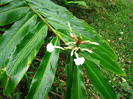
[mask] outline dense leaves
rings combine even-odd
[[[0,68],[2,73],[0,75],[1,80],[4,90],[5,95],[10,95],[19,83],[27,71],[33,60],[37,54],[45,39],[47,35],[47,27],[55,34],[56,38],[51,41],[53,45],[59,48],[59,40],[61,40],[69,49],[70,51],[75,50],[75,48],[79,48],[76,53],[80,52],[79,55],[85,58],[85,68],[87,72],[90,79],[103,98],[115,99],[116,96],[111,86],[107,84],[107,81],[105,81],[103,75],[97,66],[101,66],[105,69],[119,75],[125,76],[125,73],[121,69],[119,65],[116,61],[118,60],[117,56],[107,42],[92,28],[85,22],[73,16],[71,12],[70,12],[65,8],[58,5],[49,0],[22,0],[24,1],[18,0],[5,0],[7,1],[2,0],[0,4],[2,5],[0,9],[0,26],[8,25],[9,24],[13,24],[0,38]],[[49,91],[52,85],[57,67],[57,63],[59,55],[59,49],[55,49],[52,53],[46,52],[36,73],[32,81],[29,91],[28,98],[36,99],[38,98],[42,99],[47,97]],[[68,62],[66,66],[67,78],[68,76],[67,83],[67,89],[66,98],[74,99],[75,97],[78,99],[87,99],[86,91],[84,83],[84,78],[82,68],[77,66],[73,63],[73,59],[77,55],[72,55],[74,56],[70,56],[70,60]],[[92,50],[92,53],[87,52],[85,53],[80,50],[81,49]],[[98,45],[93,44],[89,42],[94,42],[98,44]],[[69,43],[74,42],[71,44]]]
[[[24,39],[20,45],[18,45],[18,46],[15,53],[12,56],[9,62],[6,67],[6,73],[7,79],[3,79],[6,81],[4,81],[5,85],[5,89],[4,90],[6,94],[7,94],[13,91],[13,90],[22,78],[28,69],[33,59],[34,59],[40,48],[43,43],[45,36],[46,38],[47,30],[47,26],[43,24],[37,24],[37,26],[34,32],[34,34],[27,35],[25,39]]]
[[[66,66],[67,80],[67,91],[65,99],[76,99],[74,98],[78,99],[82,99],[80,98],[85,99],[87,99],[87,94],[86,89],[84,84],[84,80],[83,76],[82,67],[79,67],[75,65],[73,65],[73,59],[72,61],[73,58],[72,57],[68,57],[67,63]]]

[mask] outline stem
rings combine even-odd
[[[54,34],[58,37],[59,37],[60,41],[61,39],[66,45],[66,42],[58,32],[53,28],[43,16],[39,13],[29,4],[28,3],[29,7],[33,10],[33,13],[34,11],[36,15],[37,14],[42,21],[48,25],[49,29],[51,29],[51,32],[52,30]]]

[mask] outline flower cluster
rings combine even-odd
[[[78,50],[85,51],[91,53],[93,53],[93,51],[89,49],[77,47],[70,47],[72,46],[64,47],[64,48],[59,46],[55,46],[51,43],[48,43],[46,47],[47,51],[49,52],[53,52],[56,48],[64,50],[67,49],[72,49],[71,54],[71,56],[75,55],[76,59],[75,57],[74,61],[77,66],[82,65],[84,64],[85,60],[85,58],[83,57],[79,57],[78,53],[77,52]],[[93,42],[93,44],[97,44],[98,45],[96,42]]]
[[[72,42],[68,42],[66,43],[67,47],[63,47],[65,48],[59,46],[55,46],[51,43],[47,44],[46,48],[48,52],[52,52],[53,51],[57,48],[64,50],[67,49],[71,49],[72,51],[71,52],[71,56],[75,55],[76,59],[75,57],[74,61],[77,66],[84,64],[85,60],[85,58],[83,57],[79,57],[78,53],[76,52],[80,50],[81,51],[86,51],[90,53],[93,53],[93,51],[89,49],[83,48],[82,48],[75,46],[76,45],[80,42],[80,44],[84,44],[87,43],[95,45],[99,45],[100,44],[96,42],[92,42],[88,40],[82,41],[79,41],[78,37],[74,35],[73,35],[72,31],[72,27],[71,27],[69,22],[68,21],[68,26],[70,34],[70,38],[71,37],[76,41]],[[74,47],[73,45],[74,44]]]

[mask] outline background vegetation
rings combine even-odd
[[[119,61],[126,72],[127,73],[127,77],[123,78],[113,75],[108,75],[108,72],[106,77],[110,78],[110,83],[112,83],[116,91],[118,96],[122,99],[133,99],[133,59],[133,52],[132,54],[133,48],[133,27],[132,29],[133,23],[133,4],[131,0],[81,0],[86,2],[87,6],[83,6],[76,4],[67,4],[66,5],[65,0],[52,0],[55,2],[59,4],[68,8],[75,16],[88,22],[92,27],[96,29],[96,31],[102,35],[111,45],[114,49],[119,57]],[[28,88],[35,71],[42,57],[42,55],[44,48],[43,46],[42,49],[38,55],[36,60],[34,60],[34,63],[29,70],[29,71],[21,82],[17,88],[17,89],[14,94],[10,97],[6,97],[2,95],[2,92],[0,92],[0,95],[2,99],[11,98],[16,99],[20,98],[19,99],[23,98],[23,96],[27,95]],[[50,91],[49,96],[51,96],[47,98],[56,99],[63,99],[64,94],[66,90],[65,85],[66,77],[64,72],[64,67],[63,67],[65,63],[64,61],[61,61],[58,69],[56,74],[56,78],[52,87],[52,91]],[[95,99],[99,97],[98,96],[94,89],[89,80],[86,80],[86,85],[88,90],[87,90],[90,97]],[[0,27],[0,33],[10,26],[6,26],[8,27]],[[62,52],[61,58],[64,59],[65,57]],[[77,1],[79,0],[74,0]],[[86,79],[86,74],[85,77]]]

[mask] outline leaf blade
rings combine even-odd
[[[56,49],[51,53],[47,52],[46,54],[43,58],[39,68],[33,79],[31,84],[29,93],[27,97],[27,99],[30,97],[30,98],[34,99],[38,98],[43,99],[43,98],[45,99],[51,86],[54,79],[54,77],[57,67],[56,65],[59,57],[59,51],[60,50]],[[57,38],[52,40],[53,45],[57,45],[55,46],[59,45],[59,42]]]
[[[67,60],[65,68],[66,70],[66,77],[67,75],[66,81],[66,85],[67,89],[65,97],[65,99],[71,99],[71,91],[73,78],[73,65],[72,58],[68,53],[67,58]]]
[[[68,25],[68,21],[70,23],[72,31],[71,32],[78,37],[82,36],[82,40],[89,40],[94,42],[98,42],[100,45],[101,46],[104,48],[105,52],[107,52],[108,53],[112,60],[117,60],[118,58],[112,49],[106,41],[102,39],[102,37],[98,34],[97,34],[95,30],[88,25],[87,23],[82,20],[78,19],[75,17],[65,8],[55,4],[51,1],[49,0],[45,0],[45,2],[42,1],[44,0],[35,0],[33,1],[29,1],[30,4],[35,11],[36,12],[41,14],[39,15],[42,15],[51,26],[54,27],[55,30],[54,31],[58,32],[58,33],[61,37],[62,39],[63,37],[63,41],[68,42],[70,42],[75,41],[71,38],[70,33],[70,29]],[[44,5],[46,6],[41,6]]]
[[[23,17],[24,17],[24,16],[29,10],[29,8],[25,6],[27,4],[23,1],[16,1],[16,0],[12,2],[11,2],[8,0],[10,3],[5,6],[1,7],[0,10],[0,26],[2,26],[10,24],[18,20]]]
[[[103,67],[105,69],[109,71],[114,73],[115,74],[123,76],[126,76],[126,73],[122,70],[120,66],[117,62],[110,59],[107,55],[102,52],[101,53],[97,52],[92,52],[94,53],[83,53],[82,56],[86,58],[86,59],[93,58],[97,60],[99,60],[99,65]],[[96,64],[95,62],[97,61],[94,60],[93,62]],[[89,55],[87,56],[86,54],[87,54]]]
[[[3,49],[1,50],[0,51],[0,68],[4,67],[6,65],[7,61],[8,60],[10,55],[13,53],[16,48],[16,47],[21,41],[28,33],[29,32],[31,31],[31,27],[32,28],[35,26],[36,22],[36,17],[37,19],[36,15],[27,14],[26,17],[25,17],[21,20],[20,20],[13,25],[9,30],[4,33],[5,34],[1,36],[0,39],[0,49]]]
[[[103,75],[101,71],[99,70],[98,69],[95,64],[88,60],[87,61],[85,65],[86,70],[88,74],[89,79],[91,80],[95,87],[99,92],[101,96],[105,99],[117,99],[116,94],[114,92],[113,88],[108,84]]]
[[[87,99],[87,94],[86,89],[84,83],[83,77],[83,73],[81,69],[82,69],[82,67],[76,66],[74,66],[73,79],[71,93],[71,99]]]
[[[31,36],[30,34],[28,38],[30,38],[24,45],[23,42],[18,46],[21,47],[17,49],[9,61],[9,62],[6,67],[6,76],[8,77],[4,77],[8,80],[6,80],[5,83],[4,93],[8,95],[12,92],[13,92],[13,91],[23,77],[26,72],[28,69],[32,61],[35,57],[43,43],[45,36],[46,38],[47,32],[47,26],[43,24],[38,24],[35,32],[31,38]]]

